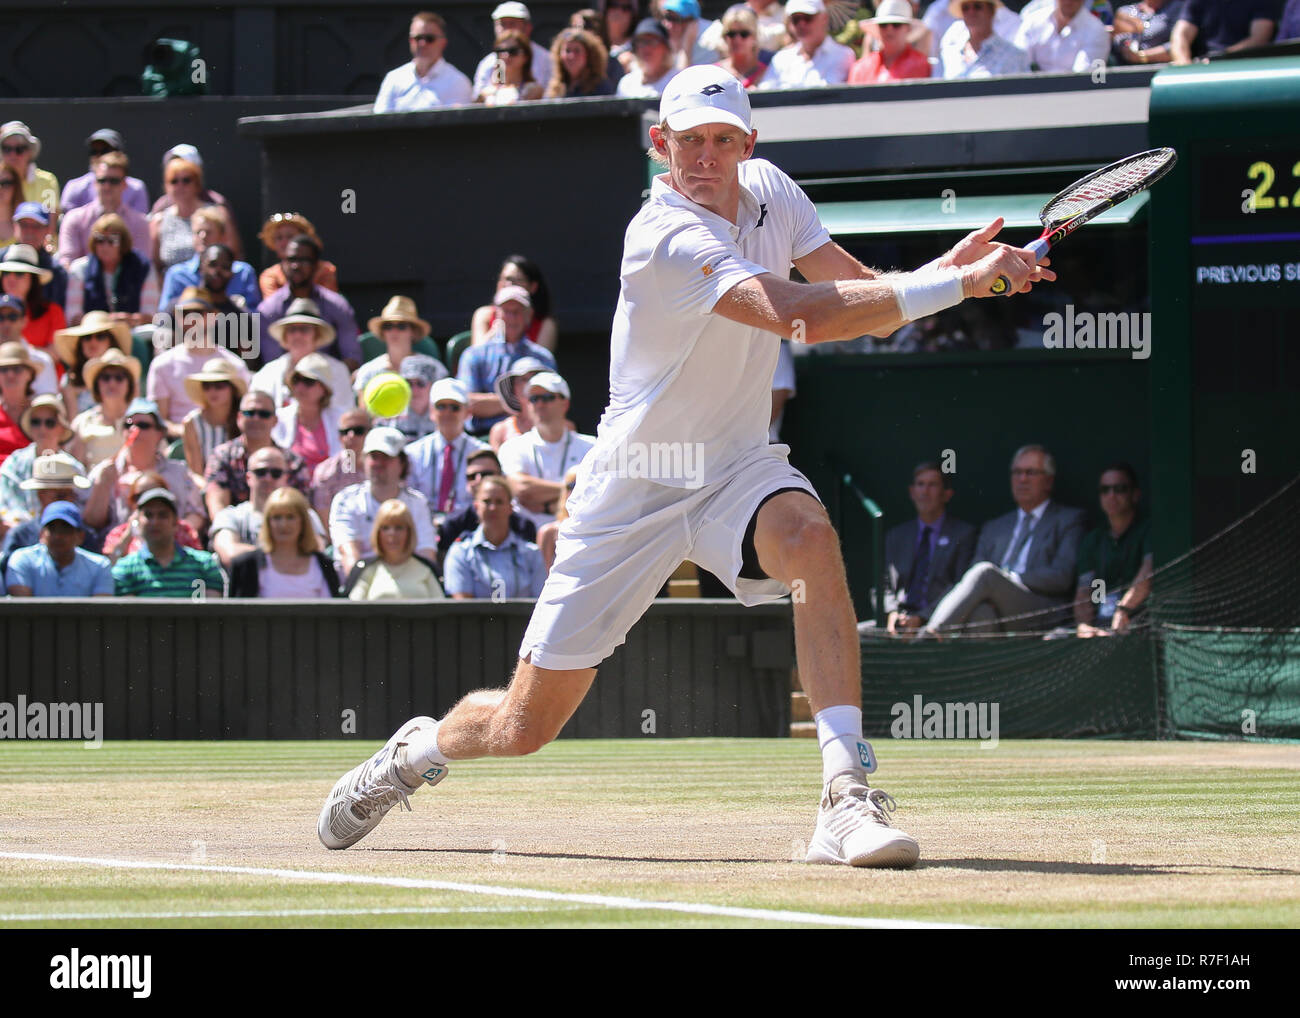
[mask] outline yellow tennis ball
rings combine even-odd
[[[371,379],[364,388],[363,401],[373,415],[380,418],[389,418],[398,416],[405,412],[411,400],[411,388],[407,380],[393,372],[382,372]]]

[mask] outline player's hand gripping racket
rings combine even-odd
[[[1040,237],[1026,246],[1039,261],[1061,240],[1108,209],[1147,189],[1172,169],[1178,158],[1173,148],[1159,148],[1132,155],[1102,168],[1072,183],[1048,202],[1039,213],[1044,230]],[[994,295],[1010,293],[1010,280],[1000,275],[989,288]]]

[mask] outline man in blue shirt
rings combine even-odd
[[[532,319],[531,295],[521,286],[510,285],[501,288],[495,296],[496,317],[493,337],[483,345],[469,347],[461,358],[457,375],[469,394],[470,419],[465,430],[474,435],[486,435],[497,421],[504,419],[509,411],[495,387],[496,380],[523,357],[534,357],[552,371],[556,370],[556,362],[550,351],[528,339],[526,334]]]
[[[160,310],[169,312],[185,288],[193,286],[211,287],[204,277],[204,262],[213,257],[212,248],[219,247],[230,258],[226,268],[229,279],[223,291],[233,297],[237,295],[243,298],[247,310],[255,311],[262,300],[256,273],[248,263],[234,259],[228,240],[223,210],[201,209],[191,218],[196,253],[185,261],[171,266],[164,276],[159,303]]]
[[[15,551],[8,564],[7,575],[8,593],[14,597],[46,597],[69,598],[111,596],[115,589],[109,561],[101,556],[81,549],[84,530],[79,509],[71,502],[60,501],[49,504],[41,515],[41,543]]]

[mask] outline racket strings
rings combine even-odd
[[[1094,177],[1084,179],[1073,188],[1061,194],[1043,209],[1042,220],[1046,223],[1062,223],[1102,205],[1109,204],[1122,195],[1127,196],[1150,185],[1171,163],[1170,155],[1166,151],[1158,150],[1150,153],[1146,153],[1108,168]]]

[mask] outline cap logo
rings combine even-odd
[[[715,83],[708,85],[701,90],[700,94],[707,96],[711,96],[719,94],[726,90],[720,85]]]

